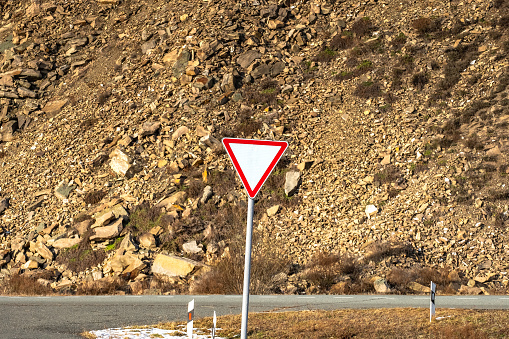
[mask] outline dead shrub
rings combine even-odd
[[[422,90],[424,87],[429,81],[428,77],[426,73],[422,72],[423,73],[418,73],[413,76],[412,78],[412,82],[413,86],[417,88]]]
[[[484,145],[481,140],[477,134],[472,134],[466,139],[465,140],[464,145],[469,148],[478,150],[482,150],[484,147]]]
[[[375,30],[376,28],[373,24],[369,17],[363,17],[363,18],[356,20],[353,24],[351,28],[351,32],[355,34],[358,37],[362,37],[369,34]]]
[[[383,167],[383,169],[374,175],[374,181],[375,185],[379,186],[385,184],[389,184],[395,182],[399,179],[402,178],[402,173],[399,167],[391,164]]]
[[[103,105],[108,99],[111,95],[112,94],[110,90],[105,90],[98,93],[98,97],[97,101],[99,105]]]
[[[457,282],[457,275],[451,275],[451,272],[449,268],[438,268],[438,269],[427,267],[423,268],[417,267],[415,268],[392,268],[387,277],[388,283],[401,293],[409,293],[414,292],[407,286],[412,282],[416,282],[424,286],[429,286],[431,281],[437,284],[437,291],[441,291],[443,293],[450,293],[454,294],[456,291],[451,288],[451,284]]]
[[[107,194],[105,191],[101,190],[95,190],[90,192],[89,192],[85,195],[84,200],[86,204],[90,204],[92,205],[96,204],[102,200],[106,195]]]
[[[135,207],[129,217],[129,222],[126,227],[127,230],[132,231],[135,236],[143,233],[148,232],[154,227],[159,226],[166,229],[171,220],[169,215],[162,213],[161,208],[151,206],[147,203],[143,203]]]
[[[109,277],[98,280],[89,282],[84,282],[78,285],[76,290],[76,294],[81,295],[112,295],[119,291],[127,292],[128,290],[126,283],[126,281],[119,277]]]
[[[205,187],[204,183],[201,180],[197,179],[191,179],[190,178],[188,187],[186,190],[188,194],[189,197],[195,199],[195,198],[199,198],[202,196],[204,187]]]
[[[276,103],[277,95],[281,92],[281,88],[278,82],[272,79],[266,78],[257,85],[253,84],[245,87],[243,95],[246,99],[248,103],[256,105],[260,105],[264,106],[269,105]]]
[[[244,269],[244,247],[242,241],[236,241],[229,246],[228,254],[208,273],[199,280],[194,287],[193,292],[201,294],[242,294]],[[288,272],[289,262],[281,257],[277,251],[277,247],[270,243],[266,243],[259,246],[254,246],[252,257],[250,288],[250,293],[255,294],[266,294],[278,292],[274,289],[272,278],[279,272]]]
[[[319,252],[311,259],[306,268],[305,279],[308,280],[314,284],[323,292],[328,291],[338,280],[343,275],[355,274],[357,267],[355,261],[351,256],[347,255],[339,256],[341,255]]]
[[[253,118],[254,111],[248,109],[244,109],[238,114],[237,125],[235,128],[237,132],[245,136],[251,135],[259,130],[262,126],[262,122],[258,120]]]
[[[327,63],[335,59],[337,55],[336,52],[328,47],[324,47],[313,59],[313,61],[318,62],[323,62]]]
[[[49,285],[42,284],[38,279],[51,280],[57,276],[57,272],[50,270],[37,270],[39,271],[25,272],[21,274],[17,273],[12,275],[9,279],[2,284],[2,294],[13,295],[50,295],[55,293]]]
[[[371,245],[367,248],[365,259],[366,262],[378,262],[388,257],[396,257],[402,255],[406,256],[410,256],[415,252],[411,244],[405,243],[402,244],[400,243],[395,244],[390,242],[383,242],[381,243],[375,243]]]
[[[96,118],[90,118],[81,122],[81,124],[80,124],[83,129],[87,130],[94,126],[100,120]]]
[[[358,97],[367,99],[369,98],[373,98],[380,97],[382,94],[381,89],[379,84],[371,81],[366,81],[359,84],[358,85],[354,91],[354,95]]]
[[[330,44],[330,48],[334,51],[338,51],[347,49],[351,47],[355,44],[355,42],[352,36],[343,34],[338,34],[331,40]]]
[[[440,27],[440,22],[437,20],[431,19],[427,17],[420,17],[412,22],[412,26],[416,31],[422,35],[429,33],[431,33],[437,31]]]
[[[398,48],[406,44],[407,38],[405,34],[403,33],[399,33],[392,41],[391,43],[393,47]]]
[[[104,261],[106,257],[106,253],[103,249],[93,250],[89,239],[93,230],[89,230],[86,234],[84,234],[80,243],[74,246],[59,252],[55,260],[59,263],[67,266],[68,269],[74,272],[78,273],[90,268],[96,266]]]

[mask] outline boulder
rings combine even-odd
[[[379,279],[375,279],[373,283],[375,290],[378,293],[388,293],[391,291],[389,286],[386,280],[382,278],[377,278]]]
[[[151,268],[152,273],[164,275],[170,277],[184,277],[193,271],[197,267],[204,266],[200,263],[190,259],[177,257],[172,255],[158,254],[155,259]]]
[[[77,244],[82,240],[78,237],[74,238],[63,238],[55,240],[52,244],[53,249],[54,248],[61,249],[69,248]]]
[[[118,175],[130,178],[134,174],[133,169],[131,164],[132,162],[129,156],[124,153],[119,149],[115,149],[110,155],[111,160],[110,161],[110,166],[113,171]]]
[[[98,227],[97,227],[93,229],[93,233],[90,238],[91,241],[102,241],[115,238],[118,237],[123,228],[122,224],[123,220],[122,218],[118,218],[116,221],[106,226]]]
[[[287,196],[291,196],[295,194],[300,184],[301,179],[301,175],[300,172],[296,171],[290,171],[286,173],[285,189],[285,193]]]

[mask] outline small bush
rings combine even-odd
[[[322,292],[327,291],[337,282],[341,275],[346,275],[355,273],[357,269],[355,261],[351,256],[347,255],[342,256],[320,252],[313,257],[307,267],[305,278],[317,286]]]
[[[440,22],[437,20],[433,20],[429,18],[425,17],[420,17],[422,18],[417,19],[412,22],[412,26],[416,31],[422,35],[429,33],[431,33],[437,31],[440,27]]]
[[[13,295],[44,295],[55,294],[52,288],[41,283],[37,280],[40,279],[51,280],[55,278],[55,272],[48,270],[43,271],[27,272],[20,274],[13,274],[2,286],[2,294]]]
[[[257,85],[250,85],[245,88],[243,95],[250,104],[268,105],[276,103],[277,96],[281,91],[280,84],[276,81],[268,78],[263,80]]]
[[[354,95],[361,98],[371,98],[380,97],[382,94],[379,84],[371,81],[367,81],[359,84],[354,91]]]
[[[354,22],[351,28],[351,32],[355,34],[358,37],[362,37],[369,34],[375,30],[376,29],[369,17],[364,17]]]
[[[404,33],[400,33],[392,40],[391,44],[396,48],[398,48],[406,44],[407,38],[405,34]]]
[[[374,262],[378,262],[388,257],[403,255],[408,256],[412,255],[414,251],[410,244],[393,244],[389,242],[382,242],[373,244],[367,249],[367,253],[365,258],[366,262],[372,261]]]
[[[102,190],[93,190],[95,191],[88,192],[85,196],[84,200],[86,204],[90,204],[92,205],[96,204],[102,200],[106,195],[106,192]]]
[[[398,179],[402,178],[402,174],[400,168],[394,165],[386,165],[383,169],[374,175],[374,183],[376,186],[380,186],[380,185],[393,183],[397,181]]]
[[[100,120],[96,118],[90,118],[81,122],[81,127],[86,130],[87,130],[94,126]]]
[[[228,254],[208,273],[201,278],[194,287],[193,293],[208,294],[242,294],[243,284],[244,260],[244,247],[241,241],[236,241],[230,245]],[[277,251],[277,246],[269,243],[253,248],[250,287],[250,293],[255,294],[268,294],[277,292],[273,286],[272,279],[276,274],[288,271],[289,262],[281,257]]]
[[[254,112],[250,109],[246,109],[239,112],[237,119],[237,125],[235,128],[236,132],[246,136],[251,135],[259,130],[262,126],[262,122],[256,119],[253,119]],[[272,95],[276,91],[272,88],[263,90],[261,94],[266,95]]]
[[[97,250],[92,249],[89,239],[93,231],[89,230],[82,238],[80,243],[72,247],[59,252],[56,258],[56,262],[66,265],[69,270],[78,273],[90,268],[96,266],[104,261],[106,257],[105,251],[101,249]]]
[[[105,91],[101,91],[98,95],[98,97],[97,101],[99,105],[103,105],[108,99],[111,95],[112,94],[110,90],[103,90]]]
[[[332,39],[330,44],[330,48],[335,51],[343,50],[347,49],[351,47],[355,44],[354,40],[351,36],[342,34],[340,35],[338,34]]]
[[[423,72],[424,73],[419,73],[415,74],[412,78],[412,83],[414,87],[421,89],[428,83],[428,76]]]
[[[464,143],[466,147],[473,149],[480,150],[484,148],[484,145],[481,140],[477,134],[471,134],[465,141]]]
[[[126,281],[119,277],[108,277],[98,280],[89,282],[85,282],[77,286],[76,294],[81,295],[112,295],[119,291],[127,292],[128,288],[126,284]]]
[[[336,52],[328,47],[326,47],[316,55],[313,60],[316,62],[329,62],[336,58]]]
[[[159,226],[165,230],[171,221],[171,217],[169,215],[162,213],[161,208],[153,206],[151,207],[148,203],[144,203],[135,207],[130,216],[129,224],[125,227],[132,232],[136,236],[143,233],[148,232],[154,227]]]

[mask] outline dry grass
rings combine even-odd
[[[40,282],[39,279],[50,280],[54,279],[58,272],[47,270],[36,270],[38,271],[28,272],[21,274],[14,274],[0,286],[0,294],[5,295],[51,295],[55,293],[51,287]]]
[[[443,338],[449,339],[454,338],[501,338],[509,335],[509,312],[497,310],[475,310],[437,309],[436,316],[445,318],[429,322],[429,310],[425,309],[405,308],[373,309],[351,310],[321,311],[285,312],[277,313],[254,313],[249,316],[248,338],[305,338],[309,339],[320,338]],[[241,319],[241,315],[230,315],[218,318],[217,324],[220,329],[217,333],[220,337],[233,338],[239,336]],[[194,321],[195,328],[210,329],[212,325],[212,318],[205,318]],[[177,328],[178,322],[161,324],[157,327],[165,329]]]
[[[243,287],[244,265],[244,255],[245,249],[243,240],[239,239],[229,246],[229,253],[207,274],[200,279],[195,286],[193,293],[204,294],[242,294]],[[255,236],[254,244],[258,243],[253,249],[251,265],[250,294],[266,294],[277,293],[278,291],[273,289],[272,279],[277,274],[283,272],[287,273],[290,265],[289,261],[280,256],[275,245],[271,242],[261,243],[257,241]]]

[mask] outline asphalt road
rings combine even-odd
[[[82,338],[78,334],[84,331],[135,325],[145,325],[168,321],[185,321],[187,313],[187,303],[195,298],[195,317],[199,318],[212,316],[214,310],[218,315],[241,314],[242,295],[225,296],[79,296],[57,297],[0,297],[0,339],[63,339]],[[339,296],[329,295],[303,296],[287,295],[289,296],[250,296],[250,312],[313,310],[321,309],[327,310],[354,308],[429,307],[429,296],[372,295]],[[509,296],[436,296],[436,308],[495,309],[509,309]]]

